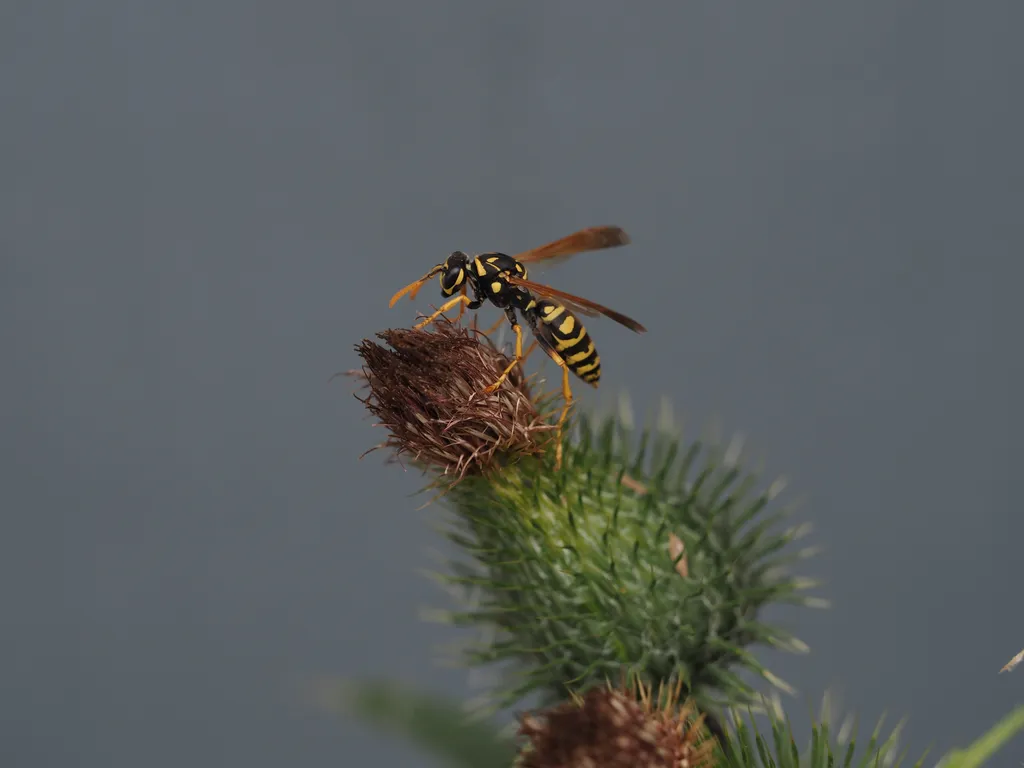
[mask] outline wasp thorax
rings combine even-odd
[[[440,278],[440,283],[443,294],[447,296],[452,294],[461,287],[466,279],[466,268],[468,264],[468,256],[460,251],[453,251],[444,263]]]

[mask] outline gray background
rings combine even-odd
[[[651,331],[639,338],[609,322],[592,323],[606,365],[602,392],[579,392],[590,409],[628,388],[641,415],[666,393],[686,423],[746,433],[752,456],[788,478],[826,553],[804,572],[825,579],[831,612],[787,612],[783,618],[813,647],[809,657],[761,655],[801,691],[788,707],[796,722],[830,685],[868,726],[884,711],[908,716],[912,752],[967,743],[1021,700],[1024,672],[996,673],[1024,644],[1019,581],[1022,360],[1019,345],[1023,189],[1020,3],[444,2],[52,2],[5,2],[0,13],[0,308],[3,338],[0,762],[7,766],[428,765],[419,753],[359,725],[311,714],[293,692],[304,676],[392,676],[441,693],[469,696],[465,672],[435,667],[433,646],[457,635],[419,620],[418,607],[448,603],[417,571],[431,565],[433,509],[416,511],[420,477],[357,455],[383,437],[333,372],[356,366],[353,344],[439,301],[434,288],[390,311],[387,297],[454,249],[521,251],[590,224],[619,223],[635,238],[629,250],[584,258],[549,275],[551,282],[637,316]],[[1018,765],[1024,750],[1020,739],[995,764]]]

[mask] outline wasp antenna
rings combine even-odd
[[[410,298],[414,299],[421,285],[443,269],[443,265],[437,265],[428,273],[419,279],[401,289],[392,296],[389,303],[389,308],[392,308],[405,294],[410,294]]]

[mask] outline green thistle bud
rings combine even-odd
[[[540,693],[546,703],[565,701],[567,691],[585,689],[622,674],[655,686],[685,681],[687,693],[703,711],[757,701],[755,692],[739,673],[753,671],[777,687],[787,687],[751,655],[750,647],[759,643],[792,651],[806,651],[804,643],[758,618],[765,605],[784,602],[813,604],[799,593],[810,583],[786,575],[785,566],[802,555],[784,552],[801,529],[772,530],[788,510],[766,514],[779,486],[755,493],[757,478],[738,467],[732,454],[698,442],[687,445],[667,427],[636,432],[620,417],[595,422],[579,417],[564,439],[564,462],[559,472],[541,436],[551,428],[551,417],[520,376],[512,377],[495,395],[469,398],[492,381],[508,362],[497,349],[443,323],[437,332],[392,331],[382,335],[395,350],[390,352],[368,341],[361,346],[371,394],[367,404],[392,432],[387,444],[442,472],[458,471],[463,478],[444,497],[453,513],[446,533],[467,557],[437,577],[467,601],[465,609],[443,615],[447,622],[485,630],[482,640],[462,653],[469,664],[502,667],[508,676],[496,689],[491,708],[512,705],[528,694]]]

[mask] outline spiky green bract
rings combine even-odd
[[[721,768],[832,768],[837,765],[849,768],[902,768],[907,753],[896,754],[902,723],[897,725],[882,741],[882,727],[885,719],[879,721],[865,748],[858,753],[855,728],[849,737],[834,738],[827,721],[813,722],[810,744],[802,750],[797,747],[789,721],[780,710],[768,707],[770,741],[761,733],[748,709],[749,724],[738,710],[731,709],[733,723],[719,753]],[[914,765],[921,768],[927,752]]]
[[[830,717],[825,713],[819,721],[812,721],[810,742],[802,749],[797,747],[789,720],[777,700],[762,708],[768,715],[769,739],[762,734],[748,709],[745,718],[738,708],[730,708],[730,725],[716,752],[717,766],[726,768],[904,768],[908,750],[900,750],[899,743],[904,723],[900,722],[887,734],[883,733],[884,715],[878,722],[863,748],[858,748],[856,727],[850,717],[836,732],[830,723]],[[953,749],[935,764],[943,768],[978,768],[989,763],[990,758],[1024,727],[1024,705],[1009,714],[966,749]],[[926,750],[912,766],[919,768],[924,765],[930,751]]]
[[[759,619],[760,610],[771,603],[810,603],[798,593],[810,583],[786,576],[784,565],[802,555],[784,552],[799,530],[774,531],[773,526],[788,510],[769,511],[775,487],[756,493],[757,477],[735,466],[726,452],[700,442],[684,443],[679,435],[647,429],[638,437],[619,417],[593,423],[581,417],[575,438],[567,436],[563,468],[557,472],[550,456],[523,461],[486,480],[469,478],[446,497],[454,512],[449,537],[468,557],[437,578],[470,595],[467,609],[445,615],[453,624],[491,629],[491,636],[463,653],[471,665],[501,664],[509,674],[488,703],[492,710],[511,705],[527,695],[540,692],[543,702],[560,702],[568,693],[628,673],[653,686],[684,680],[701,710],[753,701],[754,690],[739,674],[751,670],[778,687],[787,687],[755,659],[749,648],[759,643],[790,651],[805,651],[807,646],[786,632]],[[685,565],[670,553],[670,534],[683,543]]]
[[[509,768],[521,762],[523,749],[495,721],[468,721],[462,705],[446,698],[381,681],[353,684],[325,684],[316,686],[316,698],[333,711],[358,717],[422,747],[450,768]],[[798,750],[789,721],[778,703],[767,702],[769,736],[763,735],[748,710],[746,719],[735,707],[730,713],[733,722],[712,752],[710,763],[719,768],[901,768],[905,756],[898,753],[900,725],[883,737],[881,720],[864,747],[858,750],[856,728],[844,723],[836,730],[830,716],[824,712],[819,722],[812,721],[811,742]],[[992,764],[991,758],[1024,728],[1024,705],[1015,709],[967,748],[951,750],[936,764],[942,768],[976,768]],[[665,711],[684,721],[685,705],[675,712],[665,706]],[[668,700],[660,696],[647,700],[661,708]],[[587,735],[576,732],[563,735],[578,739]],[[927,751],[914,765],[921,766],[927,755]]]

